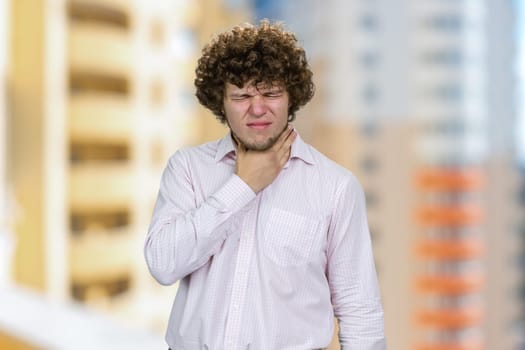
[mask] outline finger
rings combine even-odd
[[[289,159],[291,152],[291,147],[297,136],[297,134],[294,130],[290,135],[285,141],[284,146],[280,149],[279,149],[278,153],[279,158],[283,164]]]
[[[293,128],[289,123],[287,127],[283,132],[282,132],[278,139],[273,148],[276,150],[278,150],[282,149],[285,144],[286,141],[294,130]]]
[[[285,150],[289,149],[295,140],[297,136],[297,132],[292,128],[284,140],[281,146],[281,149],[285,149]]]
[[[281,167],[284,166],[289,159],[291,154],[291,148],[289,147],[290,148],[286,148],[285,151],[280,154],[279,158],[279,162]]]

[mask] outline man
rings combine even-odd
[[[303,141],[290,124],[297,110],[312,98],[314,91],[311,72],[303,49],[298,46],[294,35],[267,21],[257,25],[239,26],[219,35],[204,49],[196,70],[195,84],[199,101],[229,127],[230,131],[223,139],[196,147],[179,150],[171,157],[162,177],[160,189],[145,246],[146,260],[151,273],[161,284],[168,285],[181,281],[171,314],[166,339],[171,349],[248,349],[252,350],[319,349],[327,347],[332,339],[335,315],[339,323],[339,340],[343,349],[370,350],[386,349],[383,327],[383,316],[366,217],[363,191],[353,175],[328,159]]]

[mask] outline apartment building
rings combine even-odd
[[[518,227],[518,235],[520,238],[519,246],[521,247],[521,255],[519,259],[519,263],[521,267],[521,276],[520,285],[518,290],[518,294],[521,299],[520,317],[517,324],[520,330],[525,328],[525,307],[522,305],[525,304],[525,237],[525,220],[522,213]],[[521,189],[519,193],[519,200],[522,208],[525,208],[525,167],[521,164]],[[521,344],[522,350],[525,349],[525,336],[523,333],[521,336]],[[523,213],[523,210],[520,212]]]
[[[8,19],[10,36],[2,34],[0,44],[0,73],[3,84],[9,60],[9,94],[10,118],[6,118],[6,83],[0,86],[0,130],[2,142],[0,149],[0,200],[5,201],[8,182],[12,189],[18,210],[13,229],[16,240],[11,277],[14,283],[34,289],[59,302],[79,302],[107,312],[124,323],[164,332],[176,287],[161,287],[149,276],[143,258],[142,248],[163,169],[169,156],[179,147],[200,142],[216,122],[208,114],[206,123],[193,95],[193,70],[203,41],[226,24],[241,22],[248,17],[245,6],[214,1],[41,0],[28,2],[3,0],[0,13]],[[3,217],[0,226],[3,232],[5,223]]]
[[[515,14],[510,1],[436,1],[368,2],[331,0],[323,2],[300,2],[300,7],[309,9],[298,12],[299,1],[276,2],[259,1],[259,16],[284,20],[306,46],[317,81],[317,96],[298,118],[297,123],[304,137],[330,156],[356,173],[367,191],[370,224],[386,315],[386,330],[389,347],[396,349],[516,349],[521,332],[516,322],[517,288],[520,273],[514,261],[518,258],[516,234],[517,213],[521,210],[515,198],[519,181],[514,165],[512,131],[516,122],[513,97],[515,89],[512,70],[515,53],[512,35]]]
[[[140,245],[155,193],[155,184],[165,156],[174,144],[186,142],[181,135],[169,135],[163,130],[176,129],[175,125],[184,121],[184,109],[178,109],[176,87],[169,79],[174,73],[170,68],[177,58],[167,54],[170,47],[170,34],[177,30],[170,15],[175,10],[165,2],[143,7],[127,1],[61,1],[11,2],[12,35],[11,74],[11,131],[9,176],[13,183],[14,196],[21,211],[16,223],[16,249],[13,278],[16,283],[34,288],[57,300],[75,300],[108,310],[124,318],[141,312],[139,302],[147,291],[141,260]],[[154,321],[154,314],[139,318],[146,324]]]

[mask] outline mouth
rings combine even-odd
[[[251,122],[253,123],[248,123],[247,126],[252,129],[259,130],[263,130],[269,127],[273,123],[269,122]]]

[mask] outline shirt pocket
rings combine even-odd
[[[313,243],[318,232],[319,222],[308,217],[293,213],[280,209],[273,208],[270,212],[264,233],[263,242],[263,249],[266,256],[268,258],[276,264],[283,266],[297,266],[307,263],[310,258]]]

